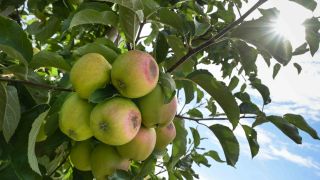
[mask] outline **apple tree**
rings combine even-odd
[[[194,179],[200,177],[193,169],[193,164],[199,164],[210,167],[209,158],[226,165],[235,166],[239,158],[240,145],[233,131],[237,128],[243,128],[253,157],[259,153],[259,145],[256,128],[265,123],[271,124],[295,143],[302,144],[302,137],[298,134],[302,131],[319,140],[318,134],[301,115],[291,112],[281,115],[264,113],[264,107],[272,103],[269,89],[258,76],[257,61],[263,59],[268,66],[273,69],[273,79],[283,66],[294,66],[300,74],[302,67],[296,62],[291,61],[292,57],[308,53],[313,56],[319,49],[320,39],[320,17],[312,17],[305,20],[305,43],[298,47],[293,47],[290,41],[272,31],[272,25],[280,13],[277,8],[263,9],[259,7],[269,0],[257,0],[250,8],[247,0],[198,0],[190,1],[166,0],[0,0],[0,168],[0,179],[93,179],[93,172],[80,170],[75,167],[75,160],[84,163],[86,150],[69,155],[77,140],[67,136],[59,125],[63,105],[75,90],[72,78],[71,70],[78,59],[90,53],[98,54],[112,65],[124,54],[133,51],[148,53],[153,57],[157,65],[159,76],[157,83],[161,86],[162,100],[166,104],[176,97],[179,105],[173,121],[176,131],[175,137],[171,144],[161,151],[154,152],[143,160],[131,160],[126,169],[116,168],[109,174],[108,179],[160,179],[165,176],[171,179]],[[96,89],[83,102],[93,106],[120,98],[123,94],[110,84]],[[103,146],[98,138],[92,137],[96,150],[90,161],[112,160],[117,158],[114,150]],[[206,137],[198,130],[198,126],[206,128],[213,133],[211,138],[217,138],[221,145],[223,153],[218,153],[215,147],[204,147],[200,144]],[[75,78],[85,73],[99,71],[100,65],[91,61],[76,72]],[[314,0],[287,0],[286,3],[296,3],[311,11],[315,10],[318,3]],[[69,107],[68,118],[81,114],[80,119],[90,113],[87,107],[88,113],[77,111],[78,106]],[[131,77],[130,68],[116,75],[136,82],[140,78]],[[105,73],[101,72],[88,79],[78,82],[79,86],[98,79]],[[252,100],[252,91],[260,92],[262,104]],[[161,100],[152,98],[146,105],[152,107]],[[134,108],[140,101],[131,96]],[[210,67],[220,67],[220,72],[213,72]],[[250,119],[251,125],[245,125],[240,122]],[[250,16],[253,12],[261,14],[254,18]],[[104,168],[105,164],[101,163],[98,167]],[[127,65],[123,62],[120,67]]]

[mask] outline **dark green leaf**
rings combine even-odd
[[[273,78],[274,80],[280,70],[281,66],[281,64],[277,63],[276,63],[273,68],[273,76],[272,74]]]
[[[147,19],[158,10],[161,8],[157,2],[153,0],[142,0],[143,5],[143,9],[144,17]]]
[[[269,104],[271,101],[270,97],[270,93],[268,87],[260,83],[252,83],[252,85],[251,83],[252,87],[258,90],[262,97],[264,102],[264,105]]]
[[[15,21],[11,20],[0,15],[0,35],[1,33],[0,40],[0,49],[6,53],[10,56],[20,61],[24,64],[27,65],[30,60],[32,59],[32,55],[33,53],[31,44],[27,37],[26,33],[23,30]]]
[[[229,120],[232,124],[234,129],[237,125],[239,120],[240,112],[239,108],[236,101],[234,97],[228,89],[228,88],[214,78],[208,71],[204,70],[198,70],[188,75],[188,78],[195,82],[197,84],[201,87],[214,98],[224,111],[226,114]]]
[[[203,118],[203,114],[202,114],[200,110],[199,112],[199,110],[194,108],[194,109],[189,110],[187,113],[189,115],[193,117],[196,117]]]
[[[20,106],[17,91],[15,87],[13,86],[7,86],[6,89],[6,105],[2,127],[3,134],[6,141],[9,142],[9,141],[15,132],[20,120],[21,115],[20,112]]]
[[[152,172],[154,172],[155,168],[155,165],[157,161],[156,157],[152,155],[151,155],[144,161],[143,162],[141,168],[140,167],[138,175],[133,178],[133,180],[137,180],[144,179],[145,176]]]
[[[117,27],[118,18],[116,14],[114,12],[110,11],[105,11],[101,12],[91,9],[86,9],[76,13],[73,17],[70,24],[69,28],[72,28],[79,25],[88,24],[97,24],[110,25],[116,27]]]
[[[301,115],[291,114],[286,114],[282,117],[290,123],[309,134],[309,135],[315,139],[320,139],[316,131],[311,127],[309,125]]]
[[[312,56],[316,53],[319,48],[320,40],[320,36],[319,32],[320,26],[320,21],[318,18],[312,17],[314,18],[307,19],[303,24],[305,27],[305,32],[306,36],[305,38],[309,46],[310,50]]]
[[[176,164],[182,156],[186,154],[187,138],[188,131],[185,129],[185,123],[183,119],[176,118],[173,120],[176,130],[176,136],[174,140],[173,139],[172,151],[172,155],[169,162],[169,168],[170,170],[174,168]]]
[[[184,90],[185,98],[185,104],[189,104],[194,98],[195,94],[194,90],[194,86],[192,82],[186,81],[182,81],[183,86]]]
[[[134,43],[135,41],[139,26],[140,23],[137,14],[131,10],[125,7],[119,7],[119,19],[120,25],[125,35],[128,42]]]
[[[121,0],[98,0],[101,1],[111,2],[127,8],[131,10],[131,11],[135,11],[142,10],[144,9],[144,5],[142,1],[143,0],[125,0],[127,1]]]
[[[112,174],[112,175],[108,177],[108,180],[125,180],[133,178],[131,177],[129,172],[124,170],[116,170],[116,172]],[[154,164],[150,165],[150,166],[154,166],[152,165]]]
[[[309,44],[305,43],[303,44],[297,48],[295,50],[293,53],[293,55],[300,55],[305,53],[309,51],[309,48],[307,48],[308,45]]]
[[[168,36],[167,37],[167,41],[169,45],[172,49],[177,59],[178,59],[185,55],[187,52],[186,48],[184,46],[183,41],[182,43],[181,39],[174,35],[170,35]]]
[[[190,129],[192,133],[194,145],[194,147],[198,147],[200,143],[200,136],[198,130],[192,127],[190,127]]]
[[[206,156],[210,157],[214,160],[221,163],[226,162],[222,160],[217,152],[213,150],[211,150],[203,154]]]
[[[200,36],[206,33],[209,29],[211,25],[210,24],[206,22],[207,23],[202,23],[195,20],[194,22],[195,24],[195,36]]]
[[[299,134],[298,130],[294,125],[290,124],[287,120],[282,118],[283,117],[277,116],[267,116],[267,119],[270,121],[279,129],[286,135],[295,142],[295,143],[300,144],[302,143],[302,139],[300,135]]]
[[[159,79],[159,83],[161,87],[165,97],[164,99],[164,103],[169,103],[175,97],[176,91],[176,86],[175,82],[169,73],[160,73]]]
[[[33,22],[27,29],[28,32],[36,37],[36,39],[42,42],[44,42],[48,40],[48,38],[52,37],[60,28],[61,21],[58,17],[52,16],[49,20],[41,22],[37,21]]]
[[[246,125],[242,125],[242,127],[246,135],[246,137],[248,141],[250,148],[252,158],[257,155],[257,154],[259,151],[259,145],[257,139],[257,132],[252,128]]]
[[[205,155],[203,155],[195,152],[193,153],[192,154],[192,158],[197,165],[203,164],[204,165],[208,167],[210,167],[210,164],[209,164],[207,159],[206,159]]]
[[[235,47],[236,47],[240,56],[240,62],[245,71],[246,75],[248,75],[252,73],[253,72],[254,74],[257,70],[256,64],[255,64],[257,57],[258,53],[256,49],[250,46],[246,43],[242,41],[236,41],[235,43]]]
[[[302,69],[302,67],[297,63],[293,63],[294,66],[297,70],[299,75],[301,73]]]
[[[238,80],[237,76],[233,76],[231,80],[230,81],[229,85],[228,86],[229,91],[230,91],[234,90],[237,86],[239,82],[239,78]]]
[[[269,122],[269,120],[264,116],[266,115],[262,114],[257,116],[255,121],[252,125],[252,127],[255,127],[264,123]]]
[[[35,69],[41,67],[54,67],[68,71],[69,71],[71,67],[70,66],[63,58],[63,57],[58,54],[54,52],[44,51],[40,51],[40,52],[34,55],[32,60],[30,63],[30,67]]]
[[[308,9],[311,9],[309,10],[313,11],[315,10],[317,6],[317,2],[314,0],[290,0],[288,1],[292,1],[301,5]]]
[[[107,99],[109,99],[115,96],[118,96],[119,94],[116,89],[112,86],[110,85],[108,85],[104,88],[98,89],[91,94],[89,98],[88,97],[89,102],[95,103],[99,103]]]
[[[44,121],[49,111],[50,110],[47,110],[39,115],[34,121],[32,124],[32,127],[29,134],[28,143],[28,161],[31,168],[36,172],[41,175],[40,168],[39,170],[38,161],[35,152],[35,147],[37,136],[39,132],[40,128]]]
[[[245,102],[241,103],[239,107],[240,107],[240,113],[243,114],[259,114],[261,112],[257,105],[250,102]]]
[[[162,8],[155,14],[153,15],[158,15],[152,18],[156,21],[158,21],[166,25],[170,26],[174,28],[178,31],[181,32],[185,32],[182,18],[176,13],[166,8]]]
[[[166,58],[168,53],[169,47],[169,45],[168,44],[165,36],[164,33],[160,32],[157,37],[156,44],[154,50],[155,57],[157,62],[160,63],[164,61],[165,61]]]
[[[105,57],[107,61],[108,61],[111,65],[116,58],[117,58],[118,54],[112,49],[102,44],[96,43],[89,43],[85,45],[74,50],[74,54],[78,56],[80,56],[84,55],[88,53],[98,53]]]
[[[251,102],[251,99],[248,93],[244,92],[238,92],[233,95],[243,102]]]
[[[219,141],[223,149],[226,159],[228,165],[235,166],[236,162],[237,162],[239,157],[239,153],[240,149],[239,148],[239,144],[237,140],[232,131],[227,127],[219,124],[215,124],[215,125],[210,126],[210,129],[215,135]]]

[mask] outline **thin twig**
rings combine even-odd
[[[199,118],[187,117],[179,115],[176,115],[177,118],[179,118],[195,121],[197,122],[202,121],[224,121],[229,119],[227,117],[223,117],[219,118],[218,117],[206,118]],[[253,119],[257,117],[258,116],[241,116],[240,119]]]
[[[204,43],[199,46],[195,48],[190,50],[187,54],[180,58],[180,60],[179,60],[166,71],[169,72],[169,73],[173,71],[179,66],[191,57],[199,52],[203,50],[209,46],[214,44],[215,42],[216,44],[216,40],[222,37],[228,32],[235,27],[244,21],[244,19],[250,15],[251,13],[268,0],[260,0],[253,6],[244,14],[235,21],[230,24],[213,37]]]
[[[65,157],[61,162],[48,176],[51,177],[61,166],[62,168],[62,165],[66,163],[68,159],[71,152],[70,150]]]
[[[41,84],[30,81],[24,80],[12,79],[8,78],[4,78],[0,77],[0,81],[11,82],[19,83],[27,85],[41,88],[46,89],[58,91],[63,91],[72,92],[73,90],[71,89],[60,87],[53,86],[45,84]]]
[[[135,42],[135,46],[137,44],[140,38],[140,35],[144,26],[146,21],[145,20],[141,23],[140,24],[139,28]]]

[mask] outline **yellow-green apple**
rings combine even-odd
[[[149,93],[156,86],[159,76],[159,70],[158,66],[156,62],[152,56],[145,52],[140,51],[136,50],[132,50],[125,53],[117,57],[117,58],[112,65],[111,75],[111,79],[112,83],[120,93],[123,96],[131,98],[136,98],[141,97]]]
[[[76,142],[74,146],[71,149],[70,155],[70,159],[75,168],[76,168],[82,171],[87,171],[91,170],[91,153],[93,149],[92,142],[91,144],[90,140],[86,140],[84,141],[80,141]]]
[[[142,117],[142,121],[143,125],[149,128],[152,127],[161,127],[166,125],[172,121],[175,116],[177,108],[177,99],[175,96],[169,103],[165,104],[164,101],[164,95],[162,89],[160,85],[158,85],[148,94],[138,99],[138,104]]]
[[[122,157],[127,158],[138,161],[142,161],[146,159],[151,154],[154,149],[156,141],[156,133],[154,129],[155,128],[146,128],[142,126],[141,126],[139,131],[137,135],[130,142],[120,146],[116,146],[117,150]]]
[[[111,66],[109,62],[101,55],[97,53],[89,53],[82,56],[82,57],[78,59],[71,69],[70,74],[70,80],[75,90],[79,95],[82,98],[87,99],[96,89],[104,87],[107,83],[110,83],[110,78]]]
[[[140,112],[138,108],[130,99],[119,97],[115,97],[103,102],[98,104],[92,111],[90,118],[90,126],[93,131],[95,137],[99,140],[106,144],[113,145],[122,145],[127,143],[133,139],[139,131],[141,124],[141,116]]]
[[[61,131],[72,139],[76,141],[82,141],[88,139],[93,135],[92,131],[90,127],[90,114],[93,107],[92,105],[85,100],[81,99],[76,93],[72,93],[66,100],[63,104],[59,116],[60,114],[59,121],[59,126]]]
[[[165,149],[167,145],[171,143],[174,139],[176,135],[176,130],[173,122],[171,122],[171,123],[164,127],[162,127],[156,128],[156,141],[155,150],[160,150],[160,151]]]
[[[116,150],[115,147],[101,143],[97,145],[94,149],[91,154],[91,164],[92,172],[94,176],[97,180],[103,180],[107,179],[108,176],[113,174],[117,169],[128,170],[129,160],[121,157]]]

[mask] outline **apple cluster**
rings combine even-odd
[[[101,55],[96,53],[91,53],[84,55],[76,61],[70,72],[70,80],[74,88],[75,92],[70,94],[64,103],[60,111],[59,124],[60,130],[74,141],[76,141],[71,150],[70,159],[74,166],[78,169],[84,171],[91,171],[96,179],[103,179],[107,176],[112,174],[116,169],[128,170],[130,166],[130,160],[141,161],[146,159],[155,151],[163,151],[168,144],[172,142],[176,135],[175,127],[172,121],[176,113],[177,105],[177,100],[175,96],[169,103],[165,103],[164,96],[161,86],[158,82],[159,76],[159,68],[153,57],[147,53],[137,50],[133,50],[122,54],[114,61],[112,65]],[[88,99],[92,93],[98,89],[107,85],[113,85],[117,90],[119,95],[115,96],[97,104],[93,104],[89,103]]]

